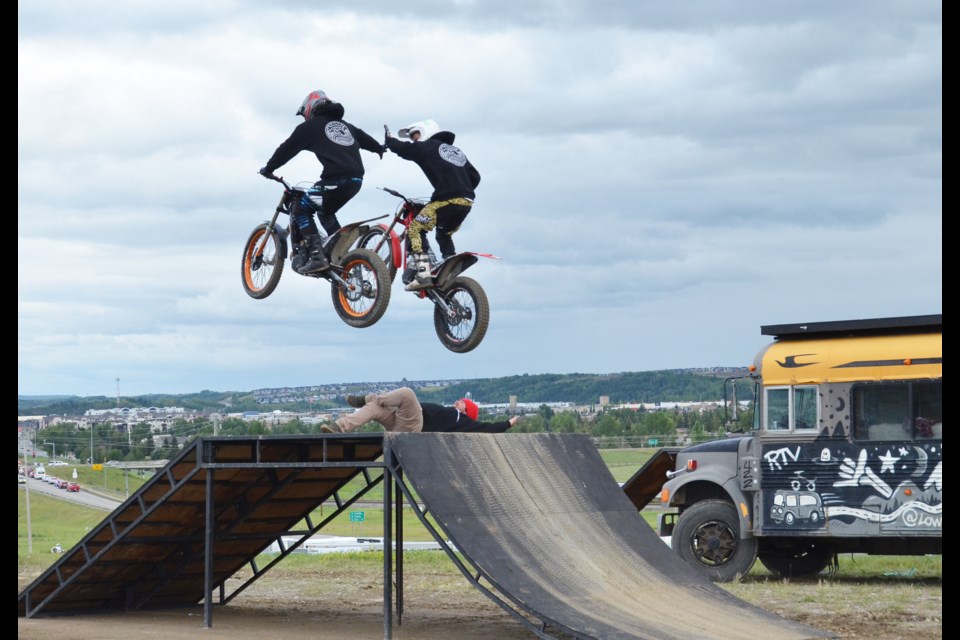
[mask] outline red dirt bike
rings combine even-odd
[[[477,347],[485,335],[489,321],[489,305],[485,292],[478,282],[460,274],[478,261],[479,257],[499,259],[496,255],[485,253],[463,252],[437,263],[425,236],[423,248],[431,254],[431,273],[434,279],[433,286],[411,293],[422,299],[428,299],[434,303],[434,325],[438,338],[447,349],[456,353],[469,352]],[[381,258],[388,268],[391,281],[395,279],[397,271],[408,263],[406,240],[409,224],[426,204],[425,200],[407,198],[395,190],[379,187],[384,191],[402,200],[390,224],[373,226],[361,236],[357,246],[374,252]],[[413,271],[407,268],[402,279],[406,285],[412,280]],[[403,228],[399,235],[395,230],[398,224]]]
[[[389,303],[392,279],[387,267],[376,254],[365,248],[350,248],[371,229],[366,223],[388,216],[383,216],[348,224],[324,240],[324,247],[330,266],[327,270],[301,275],[325,279],[330,282],[333,305],[340,318],[351,327],[362,328],[371,326],[382,317]],[[290,186],[282,177],[269,177],[283,185],[284,191],[271,219],[257,226],[250,235],[245,245],[241,267],[242,282],[245,292],[254,299],[263,299],[270,295],[278,285],[288,253],[288,236],[290,249],[291,267],[295,270],[306,261],[306,251],[301,245],[302,233],[290,216],[295,204],[308,196],[305,188]],[[287,227],[276,224],[281,213],[289,216]]]

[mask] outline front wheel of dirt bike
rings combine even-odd
[[[397,270],[393,260],[392,250],[392,246],[389,235],[387,236],[384,229],[378,227],[374,227],[363,236],[357,244],[358,248],[368,249],[378,255],[383,261],[387,268],[391,283],[395,281]]]
[[[484,337],[489,323],[489,304],[485,293],[481,286],[473,279],[461,276],[456,278],[446,290],[439,292],[450,311],[449,315],[439,305],[435,305],[434,322],[437,335],[444,346],[455,353],[469,352],[478,346]]]
[[[247,240],[244,251],[242,263],[242,282],[245,292],[254,299],[262,299],[270,295],[278,285],[284,267],[284,248],[277,233],[266,224],[261,224],[255,228]]]
[[[358,248],[350,251],[345,255],[339,267],[331,265],[331,269],[337,269],[340,277],[347,282],[347,288],[334,281],[331,290],[334,308],[342,320],[351,327],[362,328],[369,327],[378,321],[385,312],[390,299],[391,283],[387,269],[382,260],[370,250]]]

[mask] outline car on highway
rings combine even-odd
[[[67,462],[60,460],[57,460],[49,462],[47,466],[56,467],[69,466]]]
[[[26,484],[27,480],[25,476],[23,475],[19,475],[18,473],[18,484]]]
[[[66,490],[69,492],[78,492],[80,491],[80,487],[79,483],[75,482],[68,482],[66,485]]]

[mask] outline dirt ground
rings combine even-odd
[[[213,607],[210,627],[205,627],[203,606],[188,609],[27,619],[18,617],[18,639],[25,640],[97,639],[102,640],[173,640],[184,638],[221,638],[233,640],[274,640],[386,638],[382,591],[382,573],[366,569],[313,575],[266,575],[225,607]],[[942,582],[938,580],[814,580],[789,584],[753,577],[727,587],[734,595],[782,616],[835,634],[839,639],[899,640],[903,638],[942,639]],[[404,592],[404,614],[401,622],[394,616],[391,636],[398,639],[527,640],[537,636],[458,576],[407,576]],[[18,591],[29,584],[34,576],[19,576]]]

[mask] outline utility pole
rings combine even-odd
[[[28,472],[27,474],[27,481],[25,486],[26,494],[25,498],[26,502],[27,535],[28,537],[28,553],[32,553],[32,523],[31,518],[30,495],[30,485],[32,478]],[[34,470],[36,467],[34,464]]]
[[[44,444],[51,444],[53,448],[53,456],[51,461],[56,461],[57,457],[56,456],[56,443],[51,441],[44,441]]]

